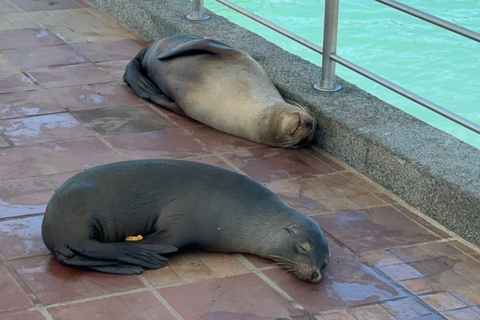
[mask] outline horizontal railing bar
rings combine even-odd
[[[330,55],[330,59],[375,82],[408,99],[413,101],[430,110],[437,113],[454,122],[480,135],[480,125],[477,124],[430,101],[382,77],[359,66],[352,62],[341,57],[334,53]],[[285,29],[227,0],[214,0],[244,15],[261,24],[318,53],[323,54],[323,48],[320,46],[301,37],[296,34]],[[374,0],[386,4],[396,2],[391,0]],[[413,9],[422,13],[420,10]],[[459,28],[464,28],[457,26]]]
[[[323,54],[323,50],[322,46],[320,46],[290,31],[285,29],[280,26],[245,9],[229,1],[225,0],[214,0],[242,14],[263,25],[279,33],[296,42],[301,44],[318,53]]]
[[[478,33],[450,22],[445,20],[429,14],[404,4],[393,0],[373,0],[378,2],[413,16],[448,30],[468,38],[475,41],[480,42],[480,33]]]
[[[367,78],[391,90],[404,97],[409,99],[454,122],[480,135],[480,125],[477,124],[430,101],[386,79],[359,66],[352,62],[341,57],[336,54],[331,54],[330,58],[338,63]]]

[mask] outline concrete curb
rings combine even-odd
[[[419,210],[473,243],[480,244],[480,150],[418,120],[343,80],[337,79],[344,89],[334,93],[326,93],[315,91],[311,85],[319,80],[320,68],[309,62],[289,53],[261,37],[230,22],[224,18],[208,12],[212,19],[205,21],[190,21],[184,18],[191,10],[191,0],[88,0],[94,5],[115,17],[148,39],[156,39],[175,33],[187,32],[211,37],[248,52],[261,64],[284,96],[310,108],[316,114],[319,124],[316,143],[334,156],[344,161],[368,177],[377,182]]]

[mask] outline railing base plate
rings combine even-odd
[[[320,83],[317,83],[312,86],[316,89],[316,90],[330,92],[338,91],[342,88],[341,85],[335,84],[334,84],[333,88],[322,88],[320,85]]]

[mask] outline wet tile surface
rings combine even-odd
[[[270,319],[316,320],[409,319],[421,320],[454,319],[480,319],[480,251],[436,224],[426,220],[415,210],[317,147],[294,149],[271,148],[217,131],[197,122],[141,100],[123,83],[122,76],[127,64],[147,42],[83,0],[0,0],[0,150],[0,320],[89,319],[142,319],[263,320]],[[199,252],[184,252],[170,257],[167,267],[132,276],[104,274],[63,266],[51,255],[41,239],[42,216],[53,193],[66,179],[85,169],[105,163],[143,158],[176,158],[213,164],[244,173],[265,185],[291,206],[314,219],[325,230],[330,252],[330,261],[319,284],[301,282],[270,260],[247,254],[230,254]]]

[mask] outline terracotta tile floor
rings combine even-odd
[[[310,320],[333,319],[480,319],[480,251],[427,219],[415,210],[339,161],[315,147],[293,150],[270,148],[221,133],[194,121],[148,104],[136,97],[121,79],[126,64],[146,42],[111,18],[82,1],[66,0],[0,0],[0,319],[172,319],[235,320],[286,319]],[[138,276],[109,275],[65,267],[52,258],[41,239],[40,226],[47,201],[62,182],[79,171],[97,165],[116,161],[154,157],[181,158],[214,164],[242,172],[263,183],[296,209],[310,216],[324,228],[329,242],[331,257],[322,282],[316,285],[300,282],[269,261],[255,256],[237,254],[185,253],[172,257],[167,268],[147,271]]]

